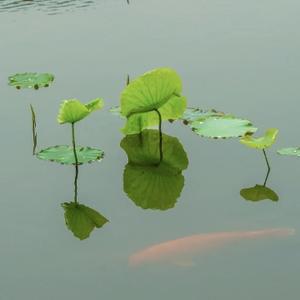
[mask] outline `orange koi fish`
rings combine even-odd
[[[295,230],[288,228],[280,228],[276,229],[265,229],[253,231],[220,232],[203,234],[193,235],[173,240],[168,241],[158,244],[149,247],[135,253],[129,257],[129,266],[136,266],[147,263],[166,262],[174,263],[180,265],[189,266],[190,262],[180,262],[181,257],[188,257],[194,254],[199,254],[205,251],[218,248],[230,242],[245,239],[253,239],[271,237],[282,237],[294,234]]]

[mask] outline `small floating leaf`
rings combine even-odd
[[[120,106],[115,106],[111,108],[110,107],[109,112],[110,112],[114,115],[118,116],[122,118],[124,118],[121,114],[121,110]]]
[[[278,201],[279,199],[278,195],[272,190],[269,188],[265,186],[261,185],[255,185],[254,187],[246,188],[245,188],[240,191],[240,195],[246,200],[257,202],[257,201],[266,200],[268,199],[274,201]]]
[[[255,138],[251,135],[246,135],[240,139],[240,142],[245,145],[251,148],[260,149],[260,150],[265,149],[271,147],[274,143],[276,139],[278,133],[278,129],[274,128],[270,128],[265,132],[264,136],[257,138]]]
[[[277,153],[281,155],[292,156],[300,156],[300,147],[291,147],[287,148],[284,148],[277,151]]]
[[[38,158],[44,160],[52,161],[63,164],[75,164],[74,152],[72,146],[64,145],[58,145],[41,150],[37,155]],[[76,146],[76,152],[78,159],[78,164],[90,163],[96,161],[100,161],[104,157],[104,153],[102,150],[88,147]]]
[[[222,117],[209,117],[202,120],[195,121],[190,124],[190,126],[194,132],[201,136],[205,137],[214,138],[228,138],[239,137],[243,136],[248,133],[253,133],[258,129],[252,126],[250,121],[233,117],[233,116],[226,115]]]
[[[16,87],[17,89],[24,88],[31,88],[38,89],[42,87],[48,87],[54,80],[54,75],[47,73],[40,73],[42,74],[36,73],[20,73],[9,77],[9,85],[12,86]]]
[[[186,99],[180,95],[182,88],[181,80],[178,74],[173,70],[169,68],[160,68],[148,72],[132,81],[126,86],[121,95],[121,115],[127,118],[127,122],[123,131],[126,134],[133,134],[138,133],[145,129],[158,124],[159,122],[158,114],[155,110],[159,111],[163,120],[175,120],[181,117],[186,107]]]
[[[61,105],[57,119],[60,124],[69,123],[74,123],[79,121],[87,116],[92,112],[94,111],[102,108],[104,104],[103,100],[99,98],[92,100],[89,103],[85,104],[81,103],[79,100],[75,99],[64,100],[62,104]]]
[[[88,207],[84,205],[73,202],[68,203],[63,203],[62,206],[65,211],[64,217],[65,215],[65,221],[67,226],[69,230],[73,232],[74,236],[75,236],[81,240],[88,238],[90,234],[94,228],[100,228],[109,221],[103,216],[95,210]]]
[[[204,119],[206,119],[210,117],[218,117],[226,115],[222,112],[219,112],[213,109],[207,110],[205,110],[197,108],[187,108],[181,118],[185,124],[191,123],[195,121],[200,121],[198,120],[204,121]]]

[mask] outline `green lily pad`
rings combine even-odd
[[[146,130],[141,133],[143,134],[126,136],[121,142],[121,147],[125,150],[128,157],[128,163],[125,168],[123,176],[123,187],[125,192],[132,201],[138,206],[144,209],[153,209],[166,210],[174,207],[176,202],[180,195],[184,185],[184,178],[181,172],[188,167],[188,158],[183,148],[178,139],[167,135],[163,134],[163,159],[160,163],[159,142],[159,132],[156,130]]]
[[[124,134],[133,134],[138,133],[147,128],[159,124],[159,119],[158,114],[155,110],[159,111],[162,120],[176,120],[182,116],[186,107],[186,99],[181,94],[182,87],[181,80],[177,73],[173,70],[169,68],[159,68],[146,73],[143,75],[132,81],[126,86],[121,95],[121,115],[127,118],[127,122],[123,130]]]
[[[260,149],[260,150],[265,149],[271,147],[274,143],[276,139],[278,133],[278,129],[274,128],[270,128],[265,132],[264,136],[257,138],[255,138],[251,135],[246,135],[240,139],[240,142],[245,145],[251,148]]]
[[[42,74],[36,73],[19,73],[9,77],[9,85],[12,86],[16,87],[17,89],[26,88],[31,88],[38,89],[42,87],[48,87],[54,80],[54,75],[47,73],[40,73]]]
[[[223,112],[219,112],[213,109],[207,110],[205,110],[197,108],[187,108],[181,118],[182,119],[184,124],[186,125],[195,121],[203,121],[208,118],[211,117],[221,117],[225,115]]]
[[[125,117],[121,115],[121,107],[119,106],[113,106],[115,107],[111,107],[109,110],[109,112],[110,112],[114,115],[118,116],[122,118],[123,118]]]
[[[64,209],[65,213],[64,215],[66,224],[69,230],[73,232],[74,236],[75,236],[81,240],[88,238],[91,232],[96,228],[100,228],[109,221],[103,216],[95,210],[88,207],[84,205],[73,202],[69,203],[63,203],[62,206]]]
[[[99,98],[97,98],[92,100],[86,104],[81,103],[79,100],[75,99],[64,100],[62,104],[61,105],[57,119],[60,124],[69,123],[73,123],[77,122],[81,120],[87,116],[92,112],[98,110],[102,108],[104,104],[103,100]]]
[[[62,164],[75,164],[75,159],[73,150],[72,146],[64,145],[59,145],[51,147],[41,150],[37,155],[38,159],[46,160],[56,162]],[[89,147],[85,147],[77,146],[76,148],[76,152],[78,159],[78,164],[90,163],[96,161],[101,161],[104,156],[104,152],[102,150]]]
[[[246,188],[245,188],[240,191],[240,195],[246,200],[252,201],[255,202],[263,200],[267,200],[267,199],[271,200],[275,202],[279,200],[279,198],[277,194],[274,191],[267,187],[262,185],[255,185],[254,187]]]
[[[213,138],[217,139],[222,138],[228,138],[241,137],[245,135],[250,133],[254,133],[257,129],[252,125],[250,121],[242,119],[236,118],[232,116],[226,115],[222,117],[209,117],[199,121],[195,121],[190,124],[190,126],[194,132],[203,137]]]
[[[300,147],[291,147],[287,148],[284,148],[277,151],[277,153],[281,155],[292,156],[300,156]]]

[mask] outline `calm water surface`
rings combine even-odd
[[[300,252],[300,209],[299,194],[300,162],[296,159],[276,156],[276,148],[299,145],[299,78],[300,74],[299,1],[290,0],[282,1],[193,0],[179,1],[131,1],[130,5],[121,0],[89,1],[65,1],[66,5],[56,6],[52,15],[50,1],[35,1],[22,8],[18,1],[0,1],[0,74],[1,90],[0,131],[2,144],[0,177],[1,183],[0,237],[0,300],[67,299],[168,299],[293,300],[299,298]],[[255,203],[242,199],[240,189],[264,183],[266,168],[262,154],[240,145],[237,139],[220,141],[201,139],[179,123],[163,125],[164,131],[168,136],[177,138],[188,157],[188,167],[182,171],[185,184],[175,206],[167,210],[144,210],[128,197],[123,189],[123,172],[128,161],[126,153],[121,147],[123,120],[113,116],[108,111],[110,107],[119,103],[119,94],[124,86],[127,73],[134,77],[159,66],[168,66],[176,69],[183,79],[184,93],[190,106],[219,109],[251,120],[262,132],[269,127],[280,128],[279,140],[269,152],[272,169],[267,185],[279,195],[279,202],[263,201]],[[32,157],[30,102],[36,107],[40,148],[52,145],[70,143],[70,127],[57,125],[56,118],[60,100],[75,97],[85,102],[98,96],[103,97],[106,103],[105,109],[78,124],[77,137],[79,144],[103,148],[106,154],[102,162],[80,167],[78,201],[102,213],[110,222],[100,229],[95,229],[89,238],[83,241],[77,240],[66,227],[61,203],[73,200],[74,168],[40,161]],[[166,260],[139,266],[129,265],[129,256],[152,245],[188,236],[206,233],[248,231],[273,228],[294,228],[296,234],[289,236],[267,236],[257,239],[251,238],[215,246],[187,257],[176,256],[171,262]],[[7,85],[7,75],[25,71],[50,72],[57,76],[52,87],[38,91],[13,89]]]

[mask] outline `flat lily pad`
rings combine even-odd
[[[276,139],[278,133],[278,129],[274,128],[270,128],[265,132],[264,136],[257,138],[256,138],[251,135],[246,135],[240,139],[240,142],[245,145],[251,148],[260,149],[260,150],[265,149],[271,147],[274,143]]]
[[[26,88],[31,88],[38,89],[42,87],[48,87],[54,80],[54,75],[47,73],[19,73],[9,77],[9,85],[12,86],[16,87],[17,89]]]
[[[72,146],[66,145],[59,145],[51,147],[42,150],[36,155],[39,159],[51,161],[63,164],[75,164],[75,159],[73,150]],[[78,164],[90,163],[96,161],[101,161],[104,156],[104,152],[102,150],[89,147],[85,147],[77,146],[76,148],[76,152],[78,159]]]
[[[206,119],[210,117],[218,117],[226,115],[222,112],[219,112],[213,109],[207,110],[205,110],[197,108],[187,108],[181,118],[182,119],[184,124],[186,125],[195,121],[199,121],[200,120],[204,121],[204,119]]]
[[[292,156],[300,156],[300,147],[291,147],[287,148],[284,148],[277,151],[277,153],[281,155]]]
[[[81,240],[88,238],[91,232],[96,228],[100,228],[109,221],[97,211],[88,207],[84,205],[73,202],[68,203],[63,203],[62,206],[65,211],[64,217],[65,215],[65,221],[67,226],[69,230],[73,232],[74,236],[75,236]]]
[[[85,104],[81,103],[80,101],[76,99],[72,99],[64,100],[62,104],[61,105],[57,119],[60,124],[69,123],[74,123],[80,121],[94,111],[98,110],[102,108],[104,104],[103,100],[99,98],[96,98]]]
[[[221,138],[228,138],[241,137],[248,133],[253,133],[258,129],[252,126],[250,121],[233,117],[234,116],[226,116],[222,117],[209,117],[202,120],[195,121],[190,124],[190,126],[194,132],[201,136],[205,137],[218,139]]]
[[[263,200],[267,200],[267,199],[271,200],[275,202],[279,200],[279,198],[277,194],[274,191],[267,187],[262,185],[255,185],[254,187],[246,188],[245,188],[240,191],[240,195],[246,200],[252,201],[255,202]]]

